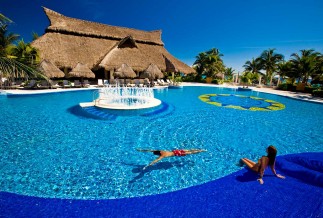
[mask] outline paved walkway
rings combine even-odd
[[[250,88],[254,91],[267,93],[279,95],[296,99],[320,103],[323,103],[323,98],[315,97],[308,93],[293,92],[289,91],[276,90],[272,88],[266,88],[248,87]],[[0,94],[15,94],[19,95],[22,94],[22,95],[27,94],[37,94],[50,93],[57,92],[78,91],[95,90],[99,89],[95,86],[92,86],[88,88],[72,88],[64,89],[60,88],[56,89],[31,90],[18,89],[14,90],[0,90]],[[197,83],[183,82],[182,85],[185,86],[205,86],[218,87],[233,88],[237,88],[240,86],[225,85],[227,84],[221,85],[209,84],[201,83]]]

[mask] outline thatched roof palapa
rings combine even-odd
[[[136,74],[131,67],[126,64],[122,64],[120,68],[119,67],[115,73],[114,71],[114,75],[115,77],[124,78],[135,78],[136,76]]]
[[[80,77],[89,78],[95,78],[95,74],[84,64],[80,63],[78,63],[75,68],[73,68],[71,72],[68,73],[68,77],[78,77],[82,78]]]
[[[156,79],[163,78],[164,76],[160,69],[154,64],[150,64],[144,72],[142,73],[141,77],[146,78],[152,79]]]
[[[150,63],[154,63],[162,71],[190,73],[195,71],[193,69],[171,55],[165,48],[161,38],[161,30],[151,31],[145,31],[128,28],[112,26],[73,18],[68,17],[46,8],[43,8],[50,22],[45,34],[34,41],[32,45],[40,51],[41,59],[47,59],[54,63],[60,68],[73,68],[78,62],[86,64],[91,69],[96,70],[103,68],[107,71],[112,70],[114,71],[124,63],[131,67],[134,71],[144,71]]]
[[[43,73],[46,77],[51,78],[61,78],[65,76],[64,72],[63,72],[51,62],[45,59],[43,60],[42,60],[38,67],[38,70]]]

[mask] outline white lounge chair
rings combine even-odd
[[[167,79],[166,78],[166,83],[167,81],[168,85],[173,85],[173,82],[171,80]]]
[[[104,86],[103,81],[102,79],[98,79],[97,83],[97,87],[103,87]]]
[[[161,79],[157,79],[157,83],[160,85],[164,86],[168,85]]]

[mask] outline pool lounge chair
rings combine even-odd
[[[98,79],[97,86],[98,87],[104,87],[104,81],[106,81],[102,79]]]
[[[72,87],[68,80],[63,80],[63,87],[66,88],[71,88]]]
[[[128,79],[126,79],[125,84],[127,87],[135,87],[134,80]]]
[[[26,89],[32,89],[36,87],[36,80],[30,80],[28,84],[23,87]]]
[[[145,80],[144,78],[144,82],[143,86],[150,87],[151,87],[150,81],[146,78]]]
[[[54,89],[58,88],[62,88],[61,87],[58,83],[58,82],[50,80],[47,82],[49,82],[50,88]]]
[[[7,89],[5,88],[10,89],[19,89],[23,88],[23,82],[21,81],[14,81],[8,84],[4,84],[4,88]]]
[[[158,82],[157,81],[153,81],[153,85],[155,86],[159,86]]]
[[[87,88],[90,87],[90,84],[88,80],[84,80],[83,83],[83,87]]]
[[[135,79],[134,82],[136,87],[143,87],[143,80],[141,83],[140,79]]]
[[[74,82],[73,87],[76,88],[81,88],[82,86],[82,85],[79,80],[74,80]]]
[[[157,79],[157,83],[160,85],[164,86],[168,85],[161,79]]]
[[[105,86],[109,86],[109,81],[108,80],[104,80],[103,85],[103,86],[107,87]]]
[[[115,79],[111,79],[110,78],[109,83],[111,87],[116,87],[116,85],[117,81]]]
[[[124,87],[125,86],[125,82],[124,79],[119,79],[117,80],[118,82],[119,87]]]
[[[50,87],[50,86],[49,82],[45,80],[41,80],[39,86],[38,84],[37,88],[42,89],[49,89]]]
[[[168,79],[166,79],[166,81],[168,84],[169,85],[173,85],[173,81],[172,81]]]

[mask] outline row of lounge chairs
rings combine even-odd
[[[115,87],[115,86],[126,87],[144,87],[163,86],[168,86],[173,84],[169,79],[165,80],[161,79],[157,79],[156,81],[149,81],[149,79],[145,78],[147,79],[117,79],[103,80],[103,82],[100,78],[98,81],[98,87],[110,86]]]
[[[74,80],[74,82],[71,82],[67,80],[63,80],[60,84],[56,81],[48,80],[35,81],[37,80],[30,80],[26,82],[21,81],[13,82],[9,83],[9,82],[3,84],[0,88],[7,89],[46,89],[65,88],[74,88],[89,87],[90,83],[86,80],[82,83],[78,80]]]

